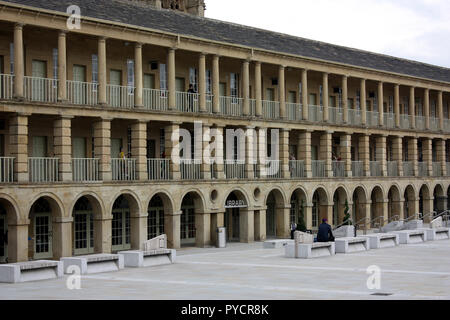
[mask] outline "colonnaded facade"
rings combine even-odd
[[[228,241],[254,242],[276,237],[289,237],[289,223],[303,217],[308,229],[315,230],[324,216],[335,226],[341,224],[346,201],[354,222],[360,228],[374,228],[394,220],[409,218],[449,208],[450,142],[450,70],[439,67],[204,18],[205,2],[199,1],[77,0],[81,19],[74,8],[66,10],[75,1],[57,0],[12,0],[0,3],[0,262],[14,262],[139,248],[144,241],[163,233],[167,234],[170,247],[191,246],[205,247],[215,244],[217,227],[227,226]],[[236,160],[235,156],[209,166],[195,158],[174,162],[170,157],[179,152],[178,129],[193,130],[195,121],[201,122],[202,139],[194,139],[194,149],[212,142],[208,133],[213,129],[222,134],[227,129],[254,130],[258,135],[245,137],[245,158],[257,151],[270,150],[270,129],[279,129],[279,158],[280,171],[268,176],[262,175],[263,163]],[[225,141],[219,140],[216,156],[223,157]]]

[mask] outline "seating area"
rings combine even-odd
[[[73,273],[68,271],[69,266],[76,266],[80,268],[81,274],[90,274],[108,272],[118,271],[124,268],[124,259],[122,255],[118,254],[94,254],[92,255],[81,256],[73,257],[61,258],[61,262],[63,263],[64,271],[66,273]]]
[[[289,243],[285,248],[285,256],[289,258],[293,258],[308,259],[314,258],[334,256],[336,252],[335,251],[335,242],[317,242],[315,243],[308,243],[298,244],[297,251],[297,255],[295,251],[296,247],[294,243]]]
[[[344,238],[336,238],[335,241],[335,247],[336,253],[344,253],[344,254],[348,253],[366,251],[370,250],[370,248],[369,239],[365,237],[346,237]]]
[[[399,236],[399,240],[400,244],[412,244],[426,242],[426,238],[425,231],[423,230],[404,230],[400,231],[393,231],[392,233],[398,234]]]
[[[361,237],[365,237],[369,239],[370,250],[371,249],[375,249],[388,248],[395,247],[399,245],[399,236],[398,234],[386,233],[373,233],[375,234],[370,234],[361,236]]]
[[[59,278],[63,276],[63,263],[58,261],[39,260],[37,261],[32,261],[0,265],[0,283],[19,283],[23,282],[43,280],[54,279]]]
[[[268,240],[263,243],[263,248],[268,249],[277,249],[282,248],[288,245],[289,244],[294,243],[294,240],[286,239],[270,239],[272,240]]]

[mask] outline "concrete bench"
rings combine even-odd
[[[446,240],[450,239],[450,229],[441,227],[442,228],[424,228],[418,229],[425,231],[425,237],[426,241]]]
[[[143,251],[135,250],[118,252],[118,254],[123,255],[124,259],[124,267],[146,267],[162,265],[170,264],[175,263],[176,255],[176,250],[172,249],[155,249],[157,250]]]
[[[364,251],[370,250],[370,248],[369,239],[365,237],[347,237],[345,238],[337,238],[335,239],[335,243],[336,253],[348,253]]]
[[[124,268],[124,263],[123,256],[118,254],[94,254],[85,256],[69,257],[61,258],[64,268],[64,272],[68,274],[68,267],[74,265],[79,267],[81,274],[88,274],[118,271]]]
[[[373,234],[363,235],[360,237],[367,237],[369,240],[370,249],[374,249],[387,248],[394,247],[399,245],[399,236],[398,234],[386,233],[375,233]]]
[[[421,243],[426,241],[426,237],[425,232],[424,230],[404,230],[400,231],[395,231],[391,233],[398,234],[399,236],[399,240],[400,244],[410,244]]]
[[[277,249],[282,248],[286,246],[291,243],[294,243],[294,240],[286,239],[274,239],[272,240],[268,240],[263,243],[263,248],[268,249]]]
[[[33,281],[53,279],[59,278],[63,276],[63,265],[60,261],[39,260],[37,261],[22,262],[9,264],[0,265],[0,282],[7,283],[15,283]]]
[[[333,233],[334,237],[337,238],[354,237],[355,235],[355,227],[352,225],[348,226],[342,226],[334,230]]]
[[[298,258],[304,259],[308,259],[322,257],[331,256],[335,255],[335,242],[317,242],[310,244],[298,244]],[[285,248],[285,256],[291,258],[295,258],[295,243],[289,243]]]

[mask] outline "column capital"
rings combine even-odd
[[[327,72],[322,72],[322,75],[325,76],[329,76],[329,73]]]
[[[280,129],[284,132],[289,132],[292,130],[289,128],[284,128],[286,127]]]
[[[20,23],[15,23],[15,29],[22,29],[25,25],[26,24]]]
[[[151,121],[150,120],[146,119],[138,119],[134,122],[137,123],[143,123],[147,124]]]
[[[58,35],[60,36],[64,36],[65,37],[67,35],[68,31],[66,30],[58,30]]]
[[[288,66],[285,65],[279,65],[279,69],[284,69]]]
[[[184,123],[181,121],[171,121],[170,124],[173,125],[181,125]]]
[[[28,117],[32,115],[32,113],[26,112],[18,112],[14,115],[17,116],[19,116]]]
[[[256,129],[256,126],[247,126],[244,128],[249,129],[254,129],[252,130]]]
[[[135,48],[142,48],[144,44],[140,42],[135,42]]]
[[[105,41],[109,38],[104,36],[99,36],[98,39],[98,41],[107,42]]]
[[[324,132],[327,134],[333,134],[334,132],[335,131],[328,130]]]
[[[57,120],[62,119],[71,120],[75,118],[74,116],[68,115],[59,115],[59,118],[58,116]]]
[[[101,121],[110,122],[114,119],[113,117],[109,117],[103,116],[98,118],[101,118],[97,121]]]
[[[226,127],[226,125],[222,124],[214,124],[214,127],[217,128],[222,128],[222,129]]]

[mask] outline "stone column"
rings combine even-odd
[[[351,137],[353,137],[349,134],[342,134],[340,138],[340,156],[342,160],[345,164],[345,173],[347,177],[352,177],[352,167],[351,148],[352,144]]]
[[[358,146],[359,144],[359,151],[358,149],[359,155],[359,160],[363,162],[364,172],[364,176],[370,176],[370,150],[369,146],[370,139],[370,135],[364,134],[360,136],[359,137],[359,141]]]
[[[255,109],[256,117],[261,117],[262,115],[262,83],[261,66],[261,62],[257,61],[256,63],[255,61],[255,96],[256,104]]]
[[[423,160],[426,164],[428,169],[428,176],[431,177],[433,176],[433,168],[432,149],[432,139],[428,138],[424,138],[423,141],[422,145],[423,149]]]
[[[411,120],[411,128],[414,129],[415,127],[415,89],[414,87],[410,87],[409,107],[409,113]]]
[[[73,217],[54,217],[52,222],[53,226],[53,259],[58,260],[63,257],[69,257],[73,255],[72,248],[73,244],[72,237],[72,229]]]
[[[169,95],[168,104],[169,110],[175,110],[177,109],[176,102],[176,85],[175,56],[175,49],[171,47],[168,51],[167,60],[168,80],[167,78],[168,83],[168,87]]]
[[[443,139],[438,139],[436,145],[437,156],[437,160],[441,163],[441,166],[442,176],[447,176],[446,163],[446,157],[445,140]]]
[[[297,153],[298,151],[298,155],[297,159],[302,160],[304,161],[305,173],[305,177],[310,178],[312,177],[312,171],[311,148],[311,136],[312,130],[308,130],[303,132],[299,133],[298,148]]]
[[[136,43],[135,46],[135,61],[134,65],[135,69],[135,87],[136,87],[134,96],[135,100],[134,102],[136,108],[142,108],[143,106],[143,73],[142,50],[142,44],[140,43]]]
[[[281,206],[276,208],[276,226],[277,238],[286,239],[290,239],[290,228],[289,224],[290,220],[290,205],[286,207],[283,203]]]
[[[387,222],[389,218],[389,207],[388,209],[389,204],[389,200],[387,199],[383,199],[383,201],[382,206],[383,210],[381,214],[381,215],[383,218],[378,221],[380,224],[380,226],[383,226],[388,223]]]
[[[442,91],[438,91],[437,99],[438,101],[438,110],[439,124],[439,128],[440,130],[444,130],[444,121],[443,104],[443,93]]]
[[[287,117],[286,111],[285,82],[285,66],[279,66],[279,74],[278,85],[279,93],[280,113],[280,118],[282,119],[286,119]]]
[[[147,226],[148,220],[148,213],[146,212],[135,217],[133,214],[130,218],[130,226],[131,230],[130,234],[131,238],[131,250],[144,250],[144,245],[143,247],[144,242],[148,240],[148,230]]]
[[[280,156],[280,162],[281,166],[280,168],[283,179],[290,179],[289,160],[289,135],[290,129],[284,128],[282,128],[280,134],[280,150],[279,148]]]
[[[308,71],[305,69],[303,69],[301,74],[302,78],[302,119],[307,121],[309,118],[309,113],[308,94],[308,90],[307,75]]]
[[[147,121],[142,119],[137,121],[136,123],[132,124],[131,129],[132,136],[131,137],[131,150],[132,158],[136,159],[136,171],[137,179],[141,181],[148,181],[147,158]]]
[[[15,75],[14,82],[14,98],[21,100],[24,98],[24,56],[23,33],[23,24],[16,23],[14,30],[14,77]]]
[[[328,73],[323,73],[323,87],[322,91],[323,101],[323,120],[324,122],[328,122],[329,118],[329,98],[328,79]]]
[[[257,170],[259,173],[260,178],[265,178],[267,174],[266,166],[267,154],[267,129],[265,128],[261,128],[261,127],[257,129],[258,136],[258,140],[257,144],[258,148],[258,152],[257,156],[258,156]]]
[[[71,125],[71,121],[73,117],[68,116],[64,116],[54,120],[54,156],[59,158],[58,171],[59,181],[66,182],[73,180],[72,173],[72,142]]]
[[[107,105],[107,78],[106,55],[106,38],[102,37],[98,39],[98,103],[101,105]]]
[[[305,217],[305,222],[307,230],[312,230],[312,212],[313,204],[311,203],[306,203],[304,208],[305,210],[305,214],[304,219]]]
[[[246,116],[250,115],[250,83],[249,64],[250,64],[248,60],[247,60],[245,61],[244,61],[242,66],[243,70],[243,115]]]
[[[257,162],[257,156],[255,159],[255,151],[257,151],[257,144],[256,146],[257,140],[255,128],[256,127],[248,126],[246,128],[246,145],[245,160],[246,158],[245,167],[246,175],[247,179],[252,180],[255,178],[254,173],[254,166]]]
[[[220,87],[219,60],[219,56],[215,55],[213,57],[213,69],[212,73],[213,105],[213,113],[219,113],[220,111]]]
[[[165,214],[164,227],[165,232],[167,235],[168,247],[174,249],[179,249],[181,246],[181,237],[180,233],[181,225],[181,217],[182,211],[177,211],[179,212],[172,212]]]
[[[343,121],[344,123],[348,123],[348,107],[349,109],[348,102],[348,79],[346,75],[342,76],[342,93],[343,117]]]
[[[95,157],[99,159],[99,171],[100,179],[104,181],[112,181],[111,162],[111,119],[105,119],[93,123],[94,133],[94,149]]]
[[[417,138],[413,137],[412,137],[408,139],[408,159],[413,162],[413,166],[414,176],[418,176],[418,147]]]
[[[254,224],[255,222],[254,231],[254,240],[257,241],[262,241],[262,242],[266,240],[266,209],[262,209],[260,210],[254,211]]]
[[[394,87],[394,106],[395,120],[395,124],[396,128],[400,128],[400,105],[399,88],[399,84],[395,84]]]
[[[97,253],[111,253],[112,249],[112,220],[113,218],[110,212],[105,216],[103,217],[98,217],[94,214],[94,231],[95,229],[94,236],[94,251]]]
[[[209,213],[197,213],[196,211],[195,216],[196,239],[196,247],[203,248],[204,248],[211,245],[211,214]]]
[[[207,112],[206,101],[206,54],[204,53],[200,53],[199,58],[199,76],[198,81],[199,81],[198,85],[199,101],[199,108],[200,112]]]
[[[218,180],[219,179],[225,179],[224,164],[224,127],[226,126],[220,125],[216,125],[217,134],[216,153],[216,157],[218,161],[216,164],[215,168]]]
[[[398,166],[398,174],[400,177],[403,176],[403,163],[402,165],[403,159],[403,141],[402,137],[396,135],[393,139],[393,160],[397,162]]]
[[[198,145],[202,144],[202,150],[200,150],[200,151],[202,155],[201,160],[201,171],[203,178],[203,179],[208,180],[212,178],[211,165],[205,161],[204,154],[203,150],[207,150],[207,148],[210,144],[211,138],[211,129],[209,125],[205,123],[203,123],[202,132],[202,141]]]
[[[366,79],[361,79],[360,84],[360,99],[361,113],[361,117],[362,125],[366,125],[367,123],[367,117],[366,94]]]
[[[67,65],[66,42],[66,31],[60,31],[58,37],[58,81],[59,79],[58,88],[58,101],[67,101]]]
[[[239,222],[240,223],[239,230],[240,236],[239,234],[240,242],[245,243],[250,243],[254,242],[254,211],[252,210],[244,209],[240,209],[240,213]]]
[[[379,121],[379,126],[384,126],[384,93],[383,82],[380,81],[378,84],[378,103]]]
[[[381,168],[382,176],[387,176],[387,163],[386,156],[387,148],[386,144],[387,136],[384,135],[376,137],[376,161],[380,162]]]
[[[222,227],[224,227],[224,214],[223,212],[220,212],[216,213],[211,213],[211,234],[211,244],[217,246],[217,228]]]
[[[180,154],[179,141],[180,135],[179,131],[181,123],[179,122],[173,122],[165,127],[165,153],[167,158],[170,159],[170,167],[171,179],[176,180],[181,180],[180,163]]]
[[[8,263],[24,262],[28,261],[28,242],[29,222],[20,222],[13,225],[8,225]]]
[[[424,105],[425,123],[425,129],[428,130],[430,129],[430,100],[429,89],[427,88],[425,89],[424,90]]]
[[[326,177],[333,177],[332,162],[332,136],[333,132],[331,131],[326,131],[328,132],[322,134],[320,138],[319,155],[319,159],[325,161],[325,173]]]
[[[28,164],[28,114],[18,114],[10,118],[9,125],[9,140],[10,155],[15,158],[14,161],[14,181],[22,183],[29,181]]]

